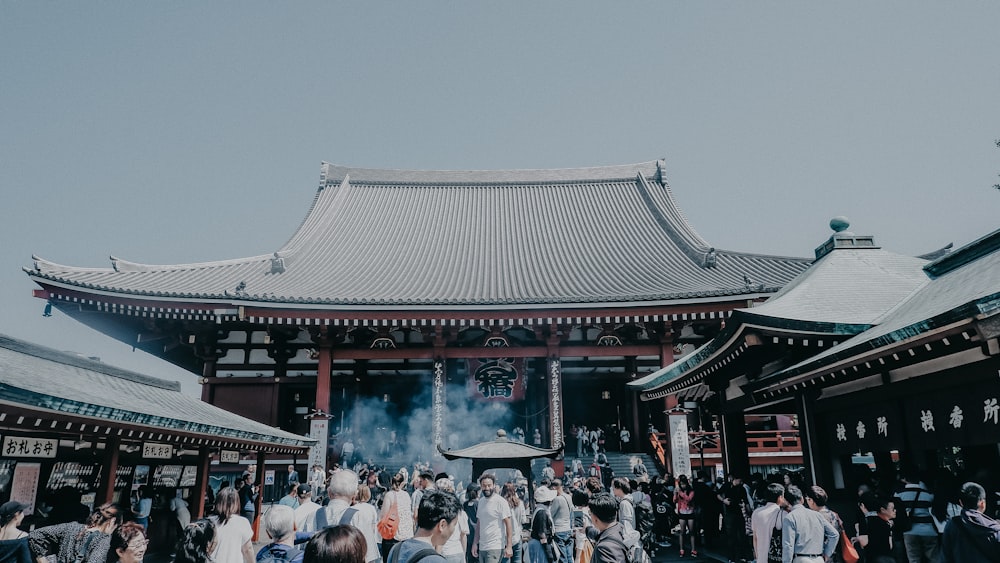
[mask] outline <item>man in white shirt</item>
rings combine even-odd
[[[768,561],[768,552],[774,536],[777,541],[777,553],[781,552],[781,531],[785,504],[784,493],[784,487],[776,482],[768,485],[766,489],[761,492],[762,499],[766,504],[754,510],[751,517],[751,524],[753,536],[753,545],[756,561],[763,562]]]
[[[358,491],[359,479],[356,473],[347,469],[342,469],[332,475],[327,489],[327,493],[330,500],[328,504],[316,512],[311,524],[311,530],[317,530],[336,525],[349,524],[359,529],[365,537],[367,547],[366,561],[370,562],[381,561],[381,557],[377,538],[382,537],[378,534],[377,525],[379,518],[375,507],[368,502],[351,505]],[[344,515],[349,510],[354,511],[350,518]]]
[[[502,557],[509,559],[513,556],[513,535],[512,514],[509,502],[497,493],[496,480],[492,474],[484,473],[479,480],[482,495],[479,500],[477,510],[477,522],[475,528],[475,534],[472,550],[472,557],[478,557],[479,563],[499,563]]]
[[[294,515],[296,526],[296,530],[306,532],[315,531],[311,527],[316,511],[322,506],[312,501],[312,488],[307,484],[300,484],[297,488],[298,506],[294,510]]]

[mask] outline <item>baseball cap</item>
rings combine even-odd
[[[311,486],[307,484],[300,484],[297,488],[297,494],[300,496],[311,493]]]
[[[11,521],[16,513],[20,512],[29,507],[29,505],[15,501],[9,501],[0,506],[0,522],[5,524]]]

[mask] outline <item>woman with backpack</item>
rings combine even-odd
[[[413,534],[413,520],[411,516],[411,499],[405,488],[407,481],[406,475],[401,472],[393,476],[390,483],[390,490],[383,495],[379,524],[380,528],[386,528],[383,522],[387,523],[393,519],[395,513],[396,531],[391,538],[386,538],[384,534],[380,548],[383,562],[387,561],[390,550],[396,544],[411,538]]]

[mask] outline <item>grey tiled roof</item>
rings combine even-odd
[[[834,324],[873,324],[876,319],[929,280],[922,269],[928,260],[896,254],[876,248],[837,249],[816,262],[811,268],[788,284],[762,304],[748,311],[755,315],[782,319]]]
[[[685,220],[663,178],[662,160],[632,165],[564,170],[460,171],[417,171],[356,169],[323,164],[321,185],[307,216],[292,238],[276,252],[285,269],[272,267],[272,255],[205,263],[156,266],[114,259],[114,268],[81,268],[58,265],[36,257],[34,269],[25,270],[35,279],[88,289],[155,298],[224,300],[235,303],[291,303],[343,309],[383,306],[403,307],[557,305],[651,302],[757,294],[776,291],[808,266],[809,260],[712,249]]]
[[[37,345],[0,335],[0,404],[13,405],[122,424],[137,428],[199,434],[212,439],[249,444],[277,446],[283,448],[306,448],[316,441],[250,420],[181,393],[178,383],[161,380]]]
[[[773,374],[772,378],[781,379],[820,369],[842,358],[848,358],[860,351],[869,351],[899,343],[940,327],[964,320],[980,319],[1000,314],[1000,229],[927,266],[927,271],[935,271],[935,266],[944,261],[961,261],[960,265],[926,281],[918,290],[897,304],[876,321],[876,326],[800,363]]]
[[[900,255],[872,247],[868,248],[835,248],[765,302],[754,308],[736,310],[721,333],[688,356],[629,384],[636,390],[649,392],[669,384],[676,385],[693,372],[707,367],[722,358],[729,349],[742,345],[740,335],[746,326],[769,328],[791,334],[826,335],[848,338],[870,328],[887,312],[927,283],[928,279],[923,270],[927,260]]]

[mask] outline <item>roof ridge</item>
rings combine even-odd
[[[410,185],[433,184],[443,184],[466,185],[475,184],[502,185],[514,183],[556,183],[569,184],[590,181],[606,181],[612,179],[632,179],[638,171],[649,177],[656,177],[661,170],[660,159],[638,163],[589,167],[569,168],[451,170],[386,169],[349,167],[322,161],[321,166],[321,189],[325,186],[340,182],[348,175],[355,184],[390,184],[405,183]]]

